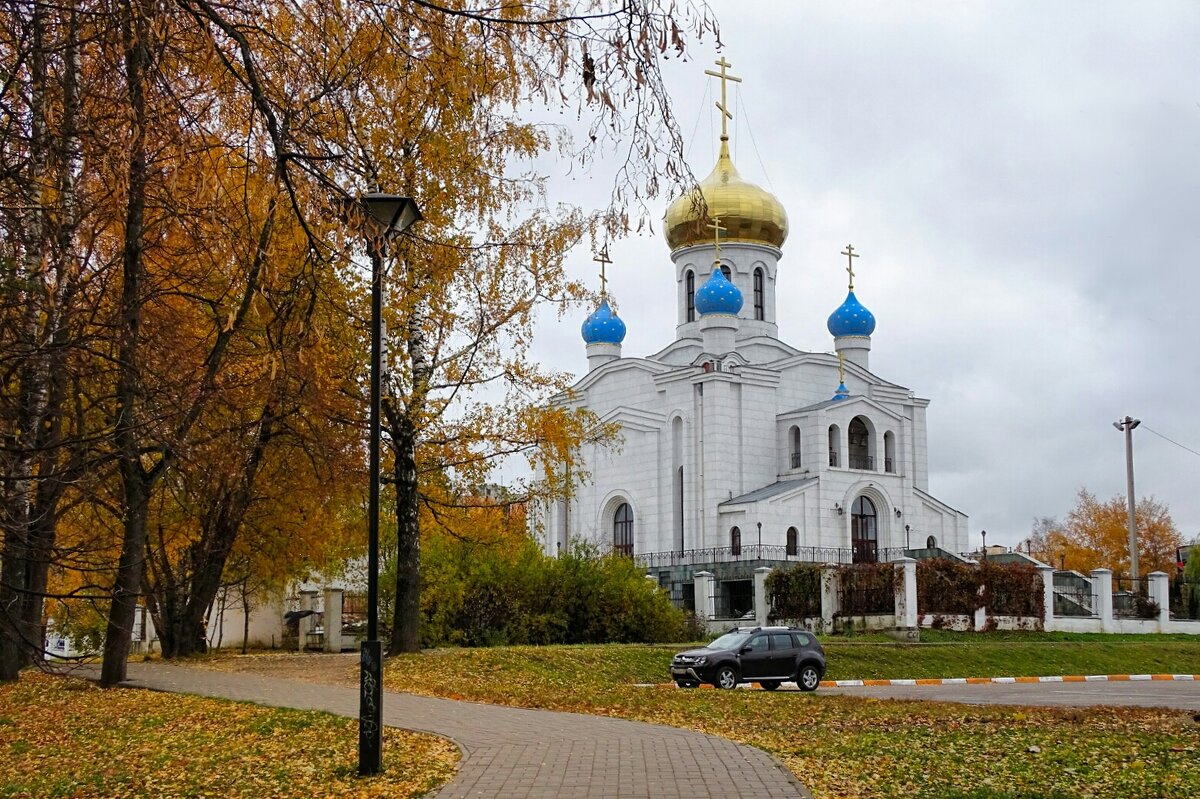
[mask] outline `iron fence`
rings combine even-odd
[[[1115,575],[1112,579],[1112,608],[1114,617],[1134,619],[1155,619],[1159,613],[1159,607],[1149,596],[1149,580],[1145,578],[1135,578]]]
[[[1073,617],[1091,617],[1095,615],[1094,606],[1094,594],[1091,580],[1073,571],[1058,570],[1053,575],[1053,611],[1056,616]]]
[[[796,547],[791,553],[785,545],[742,544],[738,547],[717,547],[676,551],[636,554],[633,559],[646,568],[759,561],[838,564],[843,565],[858,562],[892,561],[905,556],[906,550],[902,548],[881,548],[873,551],[874,559],[864,560],[863,551],[852,548],[818,547]]]
[[[847,570],[840,573],[837,583],[840,615],[859,615],[890,614],[895,612],[895,574],[882,571],[878,569]]]

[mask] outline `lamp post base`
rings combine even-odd
[[[360,668],[359,754],[359,774],[364,776],[379,774],[382,770],[382,641],[370,640],[361,643]]]

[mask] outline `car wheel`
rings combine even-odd
[[[677,680],[676,685],[680,688],[698,688],[700,684],[695,682],[686,680]]]
[[[814,691],[819,686],[821,676],[817,668],[810,664],[806,664],[801,669],[798,676],[797,683],[802,691]]]
[[[714,676],[714,685],[719,689],[729,690],[735,688],[738,683],[737,675],[734,669],[729,666],[723,666],[719,668]]]
[[[774,691],[778,689],[781,683],[777,680],[769,680],[767,681],[761,681],[759,684],[762,689],[766,691]]]

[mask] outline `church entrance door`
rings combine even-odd
[[[871,500],[864,496],[858,496],[852,506],[851,530],[852,534],[852,558],[854,563],[872,563],[878,560],[877,516],[875,507]]]

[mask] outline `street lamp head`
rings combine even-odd
[[[1122,422],[1118,421],[1111,424],[1119,431],[1124,431],[1124,427]]]
[[[411,225],[423,218],[417,203],[412,198],[376,191],[360,196],[360,201],[369,218],[380,234],[388,237],[404,233]]]
[[[1134,429],[1140,425],[1140,419],[1129,419],[1128,422],[1130,429]]]

